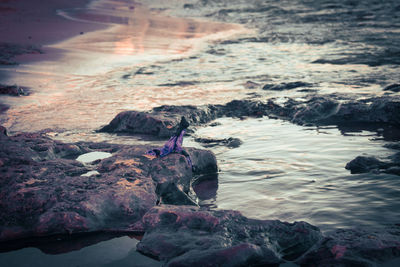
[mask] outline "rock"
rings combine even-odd
[[[338,102],[322,97],[315,97],[308,101],[306,106],[299,108],[297,112],[293,115],[292,122],[296,123],[301,124],[312,122],[318,122],[326,119],[332,116],[337,113],[340,106]]]
[[[185,116],[189,123],[194,126],[203,125],[221,117],[236,117],[236,118],[269,116],[271,118],[277,118],[290,121],[300,125],[338,125],[339,127],[345,125],[365,125],[368,127],[375,125],[376,129],[381,128],[385,129],[386,126],[393,126],[400,129],[400,97],[395,96],[387,97],[379,97],[360,100],[346,99],[342,96],[332,95],[324,96],[311,96],[307,99],[303,101],[295,100],[288,97],[286,102],[277,104],[273,98],[266,101],[243,99],[245,100],[234,100],[222,105],[186,106],[163,106],[155,108],[150,112],[127,111],[119,114],[107,125],[103,127],[100,131],[111,132],[121,132],[133,134],[145,134],[160,137],[170,137],[175,131],[179,122],[181,117]],[[398,132],[394,129],[393,133]]]
[[[214,266],[222,264],[226,266],[253,266],[276,265],[285,260],[294,260],[302,255],[323,238],[319,229],[304,222],[296,222],[292,224],[278,221],[265,221],[248,219],[236,211],[226,210],[208,211],[197,207],[162,205],[152,209],[142,218],[142,226],[145,231],[145,235],[137,246],[137,251],[163,261],[166,266]]]
[[[262,85],[260,84],[255,82],[249,81],[247,81],[247,82],[243,84],[244,88],[249,89],[256,89],[260,87]]]
[[[240,146],[243,142],[239,139],[230,137],[230,138],[219,139],[203,138],[195,138],[194,140],[197,142],[202,143],[203,146],[206,147],[222,146],[226,146],[230,148],[236,148]]]
[[[204,106],[200,107],[190,106],[161,106],[154,109],[150,112],[126,111],[118,114],[110,123],[99,130],[101,132],[121,132],[135,134],[143,134],[161,137],[169,137],[174,134],[178,126],[182,116],[186,118],[190,124],[195,125],[202,123],[206,123],[216,118],[216,114],[212,107]]]
[[[383,91],[389,91],[396,92],[400,92],[400,84],[394,84],[390,85],[384,88]]]
[[[374,157],[369,157],[359,156],[354,159],[348,163],[347,163],[345,167],[346,169],[351,171],[352,174],[363,173],[369,172],[372,170],[378,170],[383,167],[387,165]]]
[[[345,168],[351,171],[352,174],[369,172],[376,171],[384,172],[390,174],[396,175],[400,175],[400,152],[395,154],[388,157],[386,162],[381,161],[373,157],[369,157],[359,156],[354,159],[348,163]]]
[[[281,91],[285,90],[289,90],[294,89],[300,87],[311,87],[312,85],[312,84],[304,82],[298,81],[294,82],[285,83],[277,84],[268,84],[264,85],[262,89],[265,90]]]
[[[6,95],[17,96],[21,96],[21,95],[25,96],[29,95],[29,92],[27,88],[25,88],[14,85],[13,86],[5,85],[0,84],[0,95]]]
[[[146,155],[149,147],[137,145],[130,146],[101,143],[83,143],[67,144],[55,141],[40,133],[22,133],[15,136],[0,135],[0,241],[4,241],[30,237],[100,231],[140,231],[141,229],[132,228],[132,224],[139,222],[144,214],[159,202],[197,205],[187,194],[190,190],[193,173],[184,156],[180,154],[171,154],[162,158],[156,158]],[[215,155],[208,151],[188,148],[188,152],[191,156],[198,173],[217,171]],[[81,154],[94,151],[112,152],[113,156],[85,165],[75,160]],[[85,176],[89,171],[98,171],[97,175]]]
[[[292,117],[289,115],[288,119],[295,123],[300,124],[312,123],[322,125],[330,125],[370,123],[385,125],[393,125],[399,128],[400,124],[400,97],[381,97],[373,98],[357,101],[343,101],[339,102],[326,97],[319,97],[313,97],[309,100],[303,103],[297,103],[289,102],[283,105],[287,108],[291,108],[296,110]]]
[[[327,236],[313,249],[299,260],[296,262],[302,266],[380,266],[379,263],[383,263],[400,256],[400,229],[399,225],[390,226],[385,229],[339,229]]]

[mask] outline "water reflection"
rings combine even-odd
[[[384,215],[386,223],[396,223],[399,218],[396,212],[399,208],[400,182],[396,176],[384,174],[372,174],[352,175],[343,167],[358,155],[381,157],[386,157],[392,154],[393,150],[382,147],[383,141],[376,138],[378,134],[364,130],[359,133],[349,127],[346,131],[352,131],[352,135],[342,135],[337,127],[310,127],[306,128],[277,120],[265,119],[251,119],[241,120],[224,118],[217,120],[221,125],[199,129],[196,134],[206,138],[224,138],[233,137],[240,138],[244,143],[238,148],[216,147],[210,148],[216,155],[221,171],[218,177],[218,193],[211,203],[219,208],[239,210],[249,217],[263,219],[277,219],[289,221],[303,220],[316,225],[323,230],[329,230],[340,227],[371,226],[380,226]]]

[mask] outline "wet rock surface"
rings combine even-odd
[[[374,266],[400,256],[400,229],[398,225],[389,226],[384,229],[340,229],[325,235],[321,234],[318,228],[304,222],[287,223],[276,220],[260,220],[248,219],[236,211],[228,210],[207,210],[196,207],[164,205],[152,208],[142,219],[141,224],[146,233],[136,248],[139,252],[157,259],[163,262],[165,266],[214,266],[218,265],[229,266],[277,266],[281,263],[288,262],[294,262],[302,266]]]
[[[278,221],[265,221],[248,219],[236,211],[226,210],[208,211],[200,208],[165,205],[151,209],[141,220],[146,233],[137,248],[140,252],[165,262],[165,266],[204,266],[224,264],[224,266],[245,266],[276,265],[285,260],[293,260],[301,256],[323,237],[318,228],[304,222],[287,223]]]
[[[389,157],[386,161],[382,161],[373,157],[358,156],[354,159],[346,164],[345,168],[351,171],[352,174],[363,173],[373,172],[378,173],[382,172],[385,173],[397,175],[400,175],[400,152],[399,152]]]
[[[182,116],[186,118],[190,124],[194,125],[202,123],[206,123],[216,118],[217,118],[216,109],[211,106],[203,106],[199,107],[191,106],[161,106],[154,109],[150,112],[126,111],[118,114],[110,123],[99,130],[101,132],[118,132],[134,134],[143,134],[161,137],[170,137],[175,133],[177,129]]]
[[[223,116],[240,118],[249,117],[259,117],[266,116],[287,120],[300,125],[337,125],[340,127],[343,125],[356,125],[360,126],[364,125],[369,127],[373,125],[377,128],[385,126],[400,128],[400,97],[395,96],[387,97],[377,97],[358,100],[351,99],[334,96],[325,96],[323,95],[317,96],[312,95],[301,101],[289,98],[283,103],[279,103],[274,99],[268,99],[264,101],[256,99],[234,100],[224,105],[182,106],[163,106],[155,108],[150,112],[127,111],[119,114],[107,125],[103,127],[100,131],[105,132],[118,132],[134,134],[145,134],[160,137],[166,137],[172,135],[178,126],[181,117],[184,115],[192,126],[203,125]]]
[[[240,146],[243,142],[239,139],[230,137],[230,138],[217,139],[207,138],[196,138],[194,139],[195,141],[200,143],[205,147],[224,146],[231,148],[236,148]]]
[[[281,91],[284,90],[290,90],[301,87],[311,87],[312,85],[312,84],[304,82],[298,81],[294,82],[285,83],[277,84],[268,84],[264,85],[262,89],[265,90]]]
[[[83,143],[67,144],[53,140],[40,133],[24,133],[14,136],[0,135],[0,170],[1,176],[0,185],[0,241],[10,240],[29,237],[99,231],[136,231],[129,226],[139,220],[151,208],[158,203],[163,203],[166,194],[170,194],[167,203],[180,204],[187,204],[190,197],[186,194],[189,190],[193,173],[184,156],[180,154],[171,154],[163,158],[150,157],[146,155],[148,147],[135,145],[129,146],[100,143]],[[210,151],[187,149],[198,174],[217,171],[215,156]],[[79,155],[94,151],[112,152],[111,157],[85,164],[75,160]],[[88,171],[98,171],[96,175],[84,176]]]

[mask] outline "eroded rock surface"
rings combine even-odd
[[[152,209],[144,216],[141,223],[146,233],[136,248],[142,253],[153,257],[165,262],[166,266],[215,266],[223,264],[225,266],[255,266],[276,265],[285,260],[294,260],[302,255],[323,238],[318,228],[304,222],[289,223],[278,221],[266,221],[249,219],[243,216],[240,212],[229,210],[208,211],[197,207],[162,205]]]
[[[135,231],[129,226],[134,222],[139,221],[146,212],[158,203],[188,204],[190,198],[188,194],[193,173],[184,156],[180,154],[171,154],[163,158],[150,157],[146,155],[149,147],[133,145],[129,146],[100,143],[85,143],[67,144],[53,140],[41,134],[25,133],[10,137],[0,133],[0,200],[0,241],[36,236],[43,236],[55,234],[74,233],[110,230],[121,231]],[[210,151],[187,148],[198,173],[205,173],[217,170],[215,157]],[[113,156],[88,164],[83,164],[75,160],[79,155],[94,151],[110,152]],[[81,176],[94,169],[99,173],[89,176]],[[169,193],[169,200],[165,197]]]

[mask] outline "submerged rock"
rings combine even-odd
[[[396,92],[400,92],[400,84],[394,84],[390,85],[384,88],[383,91],[389,91]]]
[[[276,265],[285,260],[294,260],[302,255],[323,238],[318,228],[304,222],[287,223],[278,221],[267,221],[248,219],[236,211],[226,210],[208,211],[200,208],[164,205],[152,209],[144,216],[141,223],[146,233],[137,247],[138,251],[144,254],[158,259],[164,262],[166,266],[215,266],[223,264],[225,266],[253,266]]]
[[[230,138],[219,139],[203,138],[196,138],[194,139],[196,142],[203,143],[201,144],[205,147],[224,146],[231,148],[236,148],[240,146],[243,142],[239,139],[230,137]]]
[[[130,146],[99,143],[85,143],[67,144],[55,141],[41,134],[33,133],[27,133],[9,137],[5,135],[0,135],[0,241],[39,236],[111,230],[116,231],[136,231],[130,225],[140,220],[145,213],[159,202],[178,204],[195,204],[187,194],[194,174],[182,154],[171,154],[162,158],[149,157],[146,153],[150,147],[135,145]],[[198,174],[217,171],[216,158],[211,152],[196,149],[187,149]],[[76,161],[79,155],[94,151],[111,152],[113,156],[86,164]],[[89,171],[97,171],[96,175],[86,176]]]
[[[285,83],[277,84],[268,84],[264,85],[262,89],[265,90],[281,91],[285,90],[289,90],[294,89],[300,87],[311,87],[312,85],[312,84],[304,82],[298,81],[294,82]]]

